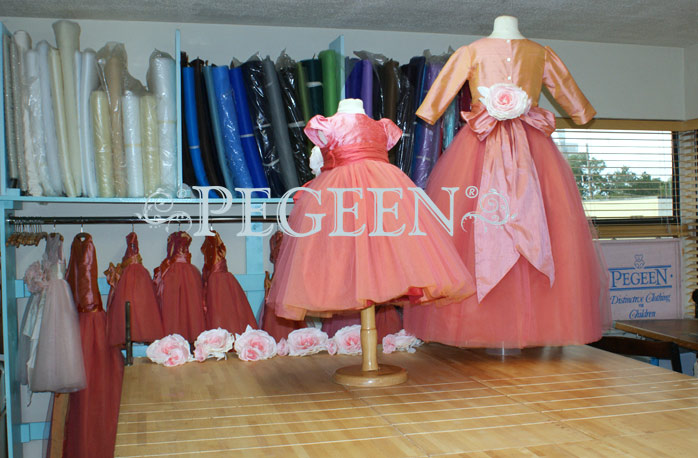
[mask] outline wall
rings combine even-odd
[[[684,71],[685,89],[686,119],[694,119],[698,118],[698,44],[688,47],[684,49]]]

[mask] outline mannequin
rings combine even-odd
[[[363,107],[363,101],[360,99],[354,99],[350,98],[341,100],[340,99],[336,113],[353,114],[365,114],[365,111]],[[318,146],[314,146],[311,151],[311,155],[309,159],[309,165],[315,176],[319,175],[324,164],[324,160],[320,149]],[[327,144],[327,140],[323,132],[319,132],[318,134],[323,144]]]
[[[344,99],[339,102],[338,106],[337,113],[360,114],[365,114],[365,111],[363,107],[363,101],[360,99]]]
[[[518,20],[516,17],[503,15],[505,16],[500,16],[495,19],[492,33],[491,33],[488,38],[508,39],[526,39],[520,32],[518,28]]]

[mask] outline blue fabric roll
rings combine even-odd
[[[457,99],[454,99],[449,106],[443,116],[443,135],[442,150],[445,151],[452,142],[456,132],[456,122],[457,118],[456,113],[458,112],[456,108]]]
[[[209,186],[209,182],[206,175],[200,149],[197,116],[197,110],[195,94],[194,73],[194,69],[190,67],[183,67],[182,72],[183,104],[184,117],[186,118],[187,137],[189,144],[189,151],[197,183],[200,186]]]
[[[233,92],[229,77],[229,71],[227,67],[214,67],[211,71],[216,97],[219,118],[227,162],[230,166],[236,186],[243,188],[252,188],[253,184],[245,159],[238,126],[233,97]]]
[[[410,65],[414,60],[416,67],[416,79],[415,84],[416,90],[415,103],[415,107],[420,107],[425,95],[424,88],[426,69],[426,58],[422,56],[410,59]],[[415,123],[413,152],[412,157],[412,162],[410,168],[410,178],[414,181],[417,174],[417,166],[418,159],[422,145],[422,138],[424,134],[424,128],[426,123],[420,118],[416,118]]]
[[[254,188],[268,188],[269,186],[264,171],[260,150],[254,135],[254,131],[251,119],[250,113],[243,76],[242,69],[238,67],[229,70],[229,77],[233,90],[236,111],[241,141],[246,161]]]
[[[235,184],[234,177],[231,168],[231,164],[228,162],[226,154],[217,106],[217,99],[214,86],[211,66],[206,66],[202,68],[206,85],[208,102],[211,119],[212,128],[214,140],[216,146],[218,163],[223,177],[225,186],[229,191],[234,192]]]
[[[364,108],[366,115],[373,118],[373,67],[371,62],[367,60],[361,60],[362,67],[361,86],[361,99],[363,100]]]
[[[426,187],[427,180],[441,152],[441,127],[442,119],[440,119],[432,125],[425,123],[421,124],[421,134],[419,138],[419,142],[415,147],[416,154],[414,159],[412,171],[412,179],[416,185],[422,188]],[[426,94],[432,85],[444,64],[437,63],[431,63],[426,66],[424,73],[424,83],[423,93]]]
[[[361,98],[361,88],[362,66],[361,61],[357,59],[347,57],[345,61],[346,63],[348,75],[345,86],[345,94],[346,98],[352,98],[357,99]]]

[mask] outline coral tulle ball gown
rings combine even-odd
[[[180,231],[172,234],[168,237],[167,248],[167,256],[154,271],[154,282],[156,294],[162,315],[165,335],[178,334],[193,343],[200,333],[205,330],[205,320],[203,304],[203,292],[201,275],[196,267],[191,264],[191,255],[189,249],[192,239],[186,232]]]
[[[608,313],[601,305],[607,293],[606,275],[595,250],[574,177],[569,166],[549,136],[556,126],[553,114],[536,106],[543,84],[578,125],[588,122],[595,112],[557,55],[550,49],[532,41],[485,38],[457,50],[444,67],[416,114],[432,124],[438,118],[467,79],[473,96],[472,112],[462,114],[467,122],[435,166],[427,185],[427,193],[444,212],[449,211],[449,197],[442,187],[460,186],[453,208],[458,219],[464,216],[462,228],[454,232],[454,242],[467,267],[475,275],[477,294],[463,301],[441,307],[407,307],[404,315],[405,327],[422,339],[460,346],[519,348],[528,346],[582,344],[598,340]],[[465,189],[472,186],[479,188],[479,196],[466,195]],[[513,101],[505,108],[501,101]]]
[[[147,270],[142,264],[136,233],[132,232],[126,236],[127,248],[121,263],[115,266],[111,264],[105,274],[111,287],[108,299],[107,313],[108,337],[110,345],[123,345],[125,341],[125,302],[130,301],[131,325],[131,341],[149,343],[164,337],[164,333],[161,314],[158,305],[152,280]]]
[[[321,148],[324,164],[322,173],[305,185],[309,191],[299,193],[289,219],[289,227],[300,234],[311,232],[316,223],[310,215],[324,214],[319,231],[306,237],[284,236],[269,296],[278,316],[298,320],[306,315],[329,316],[335,311],[360,310],[374,304],[391,303],[395,304],[422,303],[466,297],[474,292],[471,277],[454,248],[450,236],[436,229],[439,224],[422,206],[415,218],[415,197],[410,189],[416,186],[401,170],[388,163],[387,151],[400,139],[402,132],[391,120],[376,121],[363,114],[340,112],[329,118],[318,116],[311,119],[304,130],[311,141]],[[376,205],[395,210],[378,215],[378,222],[375,213]],[[411,235],[416,220],[425,235]],[[373,193],[367,188],[393,188],[383,194]],[[395,232],[394,236],[377,235],[381,230]],[[347,211],[337,210],[335,199],[342,199],[339,203]],[[340,197],[342,188],[351,188]]]
[[[202,245],[201,250],[205,258],[205,263],[202,274],[204,287],[204,295],[206,311],[205,315],[207,329],[223,328],[232,333],[242,334],[248,325],[257,329],[257,323],[245,293],[233,274],[228,271],[226,259],[226,248],[218,233],[214,232],[215,236],[208,236]]]

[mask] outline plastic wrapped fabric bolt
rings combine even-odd
[[[307,123],[311,117],[310,97],[307,85],[307,77],[305,68],[300,61],[296,65],[296,76],[297,78],[295,88],[298,95],[302,113],[304,121]]]
[[[154,194],[160,186],[160,177],[161,179],[160,166],[159,135],[157,109],[157,101],[154,95],[147,94],[140,98],[140,118],[143,170],[143,183],[145,196],[150,196]]]
[[[95,161],[98,191],[100,197],[114,197],[114,183],[112,149],[110,119],[110,110],[106,91],[101,90],[93,91],[90,97],[93,131],[93,142],[95,153]]]
[[[23,31],[17,31],[14,35],[14,49],[13,59],[15,63],[16,76],[13,80],[16,105],[19,109],[15,110],[15,119],[17,144],[18,148],[17,153],[17,162],[20,188],[23,192],[28,190],[27,164],[26,165],[27,146],[31,147],[31,141],[27,138],[27,130],[30,130],[28,108],[26,105],[26,95],[25,66],[24,59],[26,51],[31,48],[31,39],[27,33]]]
[[[194,70],[192,67],[182,67],[183,115],[186,123],[187,135],[190,157],[196,180],[196,184],[200,186],[209,186],[208,178],[204,166],[199,143],[199,136],[197,118],[197,109],[195,93]]]
[[[233,177],[232,164],[228,159],[221,129],[222,128],[218,112],[218,103],[212,75],[213,66],[204,66],[203,71],[204,78],[206,85],[206,89],[214,143],[219,154],[217,158],[221,172],[226,188],[232,192],[237,185]]]
[[[190,145],[188,137],[188,129],[187,118],[184,104],[186,93],[184,82],[183,68],[188,65],[188,58],[185,52],[180,52],[181,60],[181,66],[179,70],[182,75],[182,83],[180,89],[180,95],[182,102],[182,135],[181,139],[182,145],[182,179],[183,183],[189,186],[193,186],[197,185],[197,179],[190,149]]]
[[[17,140],[15,132],[16,127],[14,115],[15,111],[15,102],[13,88],[13,78],[16,78],[15,71],[13,67],[12,53],[15,46],[11,36],[2,34],[3,57],[3,83],[5,126],[5,134],[7,153],[7,174],[8,182],[5,184],[9,187],[15,187],[18,179],[17,154]]]
[[[355,51],[354,54],[364,61],[369,61],[372,66],[373,77],[372,86],[372,106],[373,118],[377,120],[386,117],[393,119],[386,115],[385,104],[385,84],[383,80],[384,74],[383,67],[391,61],[393,66],[397,66],[396,62],[381,54],[373,53],[366,51]]]
[[[143,164],[141,136],[140,96],[127,90],[122,97],[122,118],[124,134],[124,146],[126,162],[126,175],[127,181],[128,197],[144,197]]]
[[[407,64],[400,67],[399,77],[400,81],[399,86],[400,90],[398,99],[397,114],[397,124],[403,131],[402,137],[396,146],[395,165],[408,175],[411,167],[414,142],[415,100],[415,89],[410,79],[409,74],[415,69],[411,64]]]
[[[203,73],[204,62],[200,59],[196,59],[190,64],[194,71],[194,78],[197,120],[201,155],[209,182],[213,186],[223,186],[224,184],[221,171],[218,165],[218,152],[213,141],[213,137],[210,116],[210,112]]]
[[[51,47],[46,41],[41,41],[36,48],[39,53],[39,69],[41,92],[42,112],[42,116],[46,148],[46,157],[48,169],[49,180],[48,185],[52,190],[53,194],[48,190],[46,184],[44,184],[44,190],[49,195],[63,195],[63,182],[61,176],[61,171],[58,152],[58,147],[51,91],[51,70],[49,62],[49,54]]]
[[[31,144],[29,148],[25,148],[25,156],[28,180],[28,189],[30,194],[36,196],[43,195],[43,184],[49,180],[47,167],[45,139],[42,114],[41,92],[39,74],[39,56],[37,51],[29,49],[25,53],[25,66],[26,104],[25,108],[28,115],[25,120],[29,129],[24,132],[29,134],[24,140]]]
[[[96,56],[94,50],[88,49],[81,53],[76,50],[76,75],[77,73],[77,62],[80,64],[78,95],[78,124],[79,124],[82,172],[83,194],[89,197],[98,197],[98,189],[95,165],[95,157],[92,120],[90,112],[90,94],[98,87],[98,81],[96,60]],[[81,54],[81,59],[77,59],[77,54]]]
[[[325,50],[319,53],[319,57],[322,67],[323,95],[324,111],[325,116],[329,117],[335,114],[337,110],[339,99],[339,92],[338,71],[337,62],[338,58],[337,53],[333,50]]]
[[[322,63],[317,59],[309,59],[301,61],[301,63],[304,67],[307,79],[306,86],[308,88],[310,111],[310,118],[318,114],[324,114],[324,107],[322,75]]]
[[[411,178],[417,186],[424,188],[428,178],[441,152],[441,128],[442,120],[441,118],[432,125],[418,121],[417,128],[421,131],[416,140],[418,142],[415,146],[415,155],[413,159],[412,172]],[[426,94],[444,65],[440,62],[429,62],[426,66],[424,77],[423,93]]]

